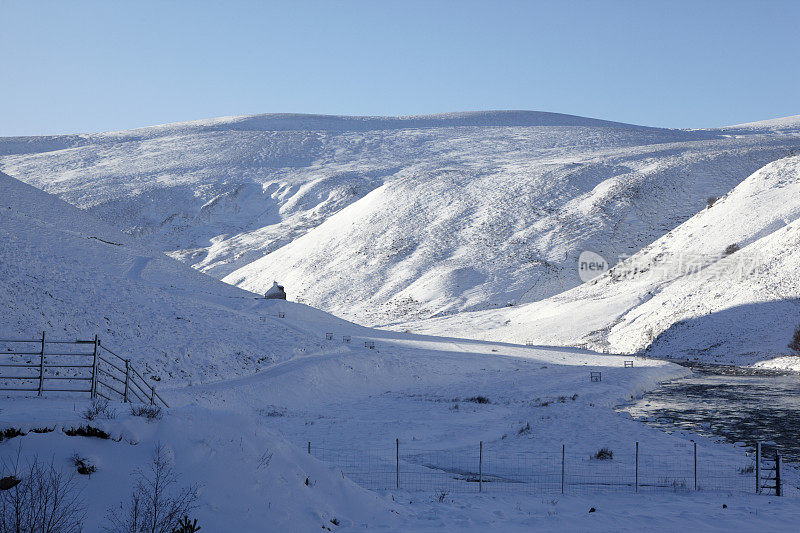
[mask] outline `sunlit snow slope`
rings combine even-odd
[[[0,173],[0,309],[5,310],[0,322],[0,338],[31,338],[45,331],[50,339],[66,340],[91,338],[97,333],[104,345],[131,359],[151,380],[169,382],[206,381],[238,375],[246,375],[296,354],[318,350],[320,344],[292,326],[288,320],[278,318],[273,303],[255,299],[255,295],[220,282],[154,250],[142,246],[133,239],[59,199]],[[299,304],[282,304],[305,308]]]
[[[794,331],[800,326],[800,156],[775,161],[756,172],[717,202],[599,278],[572,290],[540,302],[515,308],[471,313],[408,326],[417,331],[437,331],[510,341],[607,347],[614,351],[635,352],[647,349],[651,355],[715,362],[753,363],[795,353],[788,347]],[[772,366],[800,369],[795,357],[774,360]]]
[[[796,118],[711,130],[663,130],[550,113],[508,111],[391,118],[271,115],[225,118],[92,135],[0,139],[0,170],[84,208],[104,221],[216,277],[253,291],[265,291],[276,279],[285,285],[290,297],[365,324],[382,324],[536,301],[580,284],[574,265],[580,251],[591,249],[611,259],[640,250],[702,209],[708,196],[721,196],[763,165],[800,149]]]

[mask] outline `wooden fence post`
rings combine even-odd
[[[129,380],[130,366],[130,360],[126,358],[125,363],[125,376],[124,391],[123,400],[126,404],[128,401]]]
[[[153,405],[154,405],[155,391],[155,386],[153,386],[151,387],[151,391],[150,404]]]
[[[565,492],[565,444],[562,443],[562,450],[561,473],[561,493],[564,494]]]
[[[480,441],[479,448],[479,492],[482,492],[482,453],[483,445],[482,441]]]
[[[759,441],[756,446],[756,464],[755,468],[756,480],[756,492],[757,494],[761,492],[760,480],[761,476],[760,475],[761,453],[761,444]]]
[[[775,472],[776,492],[776,496],[782,496],[781,470],[781,458],[780,454],[776,450],[775,457]]]
[[[396,438],[396,488],[399,489],[399,438]]]
[[[639,486],[639,473],[638,469],[639,457],[639,444],[637,440],[636,444],[635,453],[635,490],[638,494]]]
[[[311,454],[311,441],[308,441],[308,445],[307,448],[308,454]]]
[[[95,335],[94,340],[93,361],[92,372],[91,391],[90,395],[92,399],[96,398],[97,390],[98,356],[98,348],[100,343],[97,335]]]
[[[697,445],[695,441],[694,444],[694,490],[697,491]]]
[[[43,392],[44,368],[45,368],[45,330],[42,333],[41,347],[40,360],[40,370],[39,383],[38,396],[41,396]]]

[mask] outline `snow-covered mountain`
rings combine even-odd
[[[408,326],[417,331],[444,331],[507,341],[575,345],[586,344],[622,352],[637,352],[646,349],[654,356],[749,364],[794,353],[787,347],[800,322],[800,157],[794,156],[768,164],[709,207],[602,276],[572,290],[537,303],[510,309],[471,313]],[[768,364],[779,367],[798,368],[797,358],[785,357]]]
[[[290,297],[365,324],[388,323],[537,301],[579,285],[574,263],[582,249],[594,250],[611,259],[640,250],[702,209],[707,197],[724,195],[759,167],[800,150],[797,117],[714,130],[664,130],[549,113],[510,111],[391,118],[270,115],[225,118],[100,134],[0,140],[0,169],[14,177],[52,193],[210,275],[260,293],[277,280],[285,284]]]

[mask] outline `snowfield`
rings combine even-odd
[[[265,292],[276,279],[286,285],[289,297],[367,326],[538,301],[581,284],[573,266],[581,250],[592,250],[615,262],[618,256],[638,251],[704,208],[707,197],[724,195],[759,167],[800,150],[799,118],[713,130],[663,130],[550,113],[507,111],[397,118],[270,115],[224,118],[111,133],[44,138],[0,138],[0,170],[88,210],[102,220],[215,277],[256,292]]]
[[[470,313],[404,326],[420,332],[448,332],[470,337],[560,345],[582,345],[624,353],[642,352],[660,357],[800,370],[800,361],[787,346],[800,323],[800,253],[800,157],[788,157],[763,167],[709,207],[600,277],[573,290],[533,304],[496,311]]]

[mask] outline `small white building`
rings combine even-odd
[[[274,281],[272,286],[265,294],[265,299],[282,299],[286,300],[287,296],[283,286]]]

